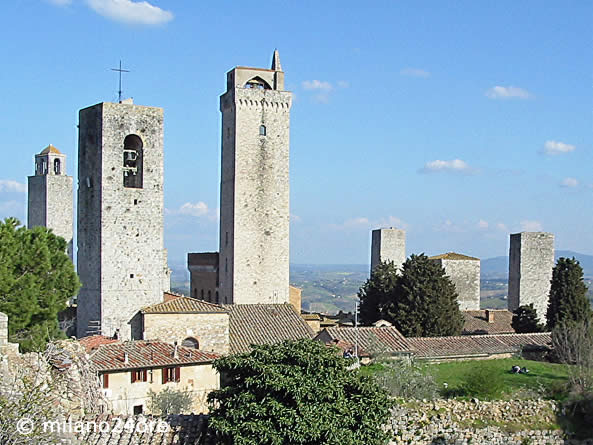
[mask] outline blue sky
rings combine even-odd
[[[4,159],[0,166],[0,217],[16,216],[25,221],[26,176],[33,173],[33,156],[51,142],[68,155],[69,172],[76,174],[77,110],[101,101],[117,101],[117,75],[109,70],[122,61],[132,72],[124,76],[124,97],[134,96],[135,103],[165,108],[165,238],[171,263],[183,263],[187,251],[217,250],[220,146],[218,96],[225,91],[225,73],[236,65],[268,67],[274,47],[279,49],[287,86],[294,94],[291,122],[291,262],[299,263],[368,263],[371,228],[386,226],[406,227],[408,253],[455,251],[484,258],[507,254],[509,233],[530,229],[556,233],[556,247],[593,254],[593,148],[592,31],[593,3],[587,1],[413,2],[409,1],[361,2],[236,2],[97,0],[10,0],[0,4],[0,35],[2,46],[0,142]]]

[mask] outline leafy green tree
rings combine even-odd
[[[537,312],[533,304],[519,306],[515,311],[514,311],[511,324],[512,328],[518,333],[535,333],[544,331],[544,325],[540,323],[537,314]]]
[[[591,307],[586,295],[588,291],[583,279],[583,271],[578,260],[561,257],[558,260],[553,270],[547,312],[547,323],[549,329],[553,329],[558,323],[571,321],[580,322],[587,320],[591,317]]]
[[[66,301],[77,293],[80,284],[72,263],[66,253],[67,242],[44,227],[36,227],[30,230],[20,225],[18,219],[8,218],[0,224],[0,311],[9,315],[9,337],[20,344],[22,351],[43,350],[49,339],[62,337],[58,322],[58,313],[66,308]]]
[[[215,361],[214,366],[226,381],[226,386],[209,394],[210,412],[209,425],[216,433],[221,443],[238,445],[283,444],[369,445],[386,443],[389,437],[381,428],[388,420],[393,402],[371,377],[362,376],[358,370],[348,370],[351,362],[342,358],[337,349],[312,340],[284,341],[280,344],[254,346],[249,353],[224,357]]]
[[[403,265],[402,273],[385,306],[385,318],[396,326],[404,336],[446,336],[459,335],[462,330],[464,319],[459,309],[457,292],[454,285],[446,275],[444,269],[435,261],[429,260],[425,254],[411,255]]]
[[[150,390],[148,394],[149,398],[149,409],[152,414],[164,416],[172,414],[183,414],[191,411],[194,399],[191,391],[182,389],[176,390],[168,387],[157,393]]]
[[[369,325],[384,317],[383,310],[386,303],[397,282],[397,268],[391,260],[387,262],[382,262],[375,267],[372,272],[370,277],[360,289],[358,295],[360,300],[359,313],[361,319],[361,323]]]

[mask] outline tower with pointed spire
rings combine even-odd
[[[66,156],[51,144],[35,156],[35,174],[28,177],[28,194],[27,227],[41,226],[52,229],[53,233],[64,238],[67,243],[67,252],[70,258],[73,259],[73,178],[66,175]]]
[[[220,250],[218,265],[219,294],[217,302],[246,304],[267,303],[284,303],[289,301],[289,136],[292,93],[284,90],[284,74],[280,62],[279,53],[275,49],[272,60],[271,69],[236,67],[227,73],[227,89],[220,99],[220,108],[222,115],[222,154],[220,220]]]

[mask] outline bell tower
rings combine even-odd
[[[64,238],[67,243],[67,252],[70,258],[73,258],[73,178],[66,175],[66,156],[59,151],[56,147],[50,144],[35,156],[35,174],[28,177],[28,199],[27,222],[28,229],[37,226],[41,226],[52,229],[53,233]]]
[[[289,154],[290,113],[292,93],[284,90],[284,73],[281,66],[278,51],[274,51],[271,69],[236,67],[227,73],[227,89],[220,99],[220,108],[222,115],[222,154],[220,220],[220,254],[218,266],[220,293],[220,303],[252,304],[261,303],[284,303],[289,301]]]

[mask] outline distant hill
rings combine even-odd
[[[499,279],[506,279],[508,276],[508,257],[503,256],[481,260],[481,272],[482,278]],[[570,258],[574,257],[579,261],[584,272],[585,277],[593,277],[593,255],[587,255],[572,251],[563,250],[559,250],[555,252],[556,261],[560,257],[566,257]]]

